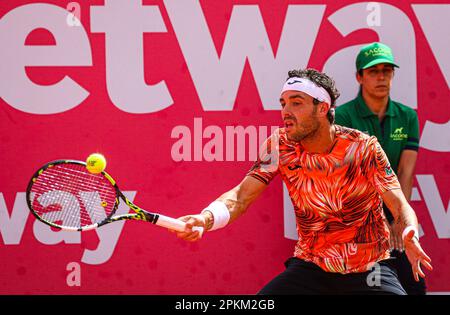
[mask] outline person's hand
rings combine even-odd
[[[180,220],[186,222],[186,227],[185,231],[181,232],[174,231],[169,229],[170,232],[176,233],[177,237],[190,242],[196,241],[202,238],[202,234],[198,231],[194,231],[193,232],[192,227],[196,226],[203,227],[203,231],[206,230],[206,220],[204,216],[200,214],[196,215],[188,215],[178,218]]]
[[[416,233],[412,230],[407,234],[405,235],[404,242],[405,251],[409,261],[411,263],[412,269],[413,274],[416,281],[419,281],[419,276],[425,279],[425,275],[421,268],[422,263],[429,271],[433,270],[431,264],[431,258],[423,251],[417,238],[413,235]]]
[[[388,224],[390,232],[390,248],[393,249],[403,252],[404,250],[404,243],[402,237],[402,228],[399,224],[394,221],[390,224]]]

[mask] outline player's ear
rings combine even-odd
[[[328,112],[330,108],[330,105],[329,104],[325,102],[321,102],[320,105],[320,113],[324,115],[326,115]]]

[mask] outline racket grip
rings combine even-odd
[[[185,231],[186,227],[186,223],[183,221],[169,217],[159,214],[158,220],[157,220],[155,224],[159,226],[175,230],[179,232],[181,232]],[[204,228],[199,226],[195,226],[191,229],[194,231],[198,231],[201,235],[203,232]]]

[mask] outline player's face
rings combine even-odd
[[[392,65],[384,63],[368,68],[363,70],[363,76],[357,74],[357,81],[361,84],[362,90],[365,95],[369,95],[376,98],[383,98],[389,95],[394,74],[394,69]]]
[[[284,91],[280,98],[280,103],[282,108],[281,112],[284,125],[288,139],[295,141],[300,141],[307,137],[313,136],[316,133],[320,126],[319,119],[317,115],[317,110],[318,106],[313,104],[313,98],[305,93],[297,91]]]

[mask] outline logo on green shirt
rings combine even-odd
[[[390,136],[393,141],[400,141],[406,139],[407,139],[408,135],[402,132],[404,127],[398,127],[400,128],[396,128],[394,131]]]

